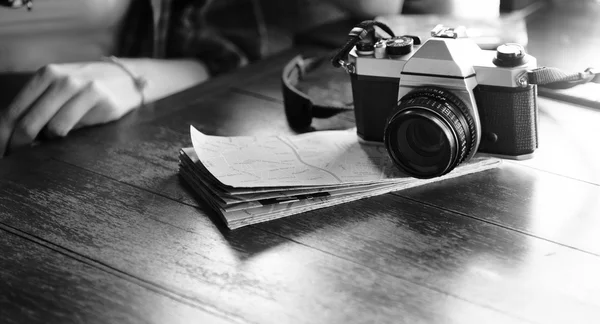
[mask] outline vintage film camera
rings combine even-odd
[[[432,178],[448,173],[461,163],[468,161],[477,151],[514,159],[529,158],[538,145],[536,86],[522,81],[527,71],[536,68],[536,59],[525,53],[523,47],[517,44],[507,44],[499,46],[496,51],[482,50],[470,38],[462,37],[460,28],[454,29],[438,25],[431,32],[432,37],[422,44],[417,37],[405,36],[360,41],[350,52],[346,61],[339,62],[350,74],[358,136],[367,141],[383,141],[391,157],[397,166],[410,175],[419,178]]]

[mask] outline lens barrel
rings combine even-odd
[[[447,90],[435,87],[424,87],[413,90],[400,100],[396,109],[386,124],[384,135],[384,141],[389,154],[396,165],[407,174],[419,178],[431,178],[443,175],[449,172],[466,159],[474,148],[476,140],[476,132],[475,123],[465,103],[459,98]]]

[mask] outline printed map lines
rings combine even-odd
[[[276,138],[282,142],[282,143],[290,148],[300,163],[301,163],[307,166],[315,169],[320,170],[331,175],[334,178],[340,183],[343,183],[342,179],[341,179],[333,173],[327,170],[310,164],[304,161],[298,153],[295,148],[288,143],[282,138],[280,136],[276,136]]]

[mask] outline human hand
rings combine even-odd
[[[53,64],[44,67],[37,72],[7,108],[0,111],[0,158],[15,149],[31,144],[41,132],[50,137],[61,137],[66,135],[73,129],[117,120],[136,107],[140,105],[142,98],[135,86],[131,77],[117,65],[109,62],[93,62],[91,63],[63,64]]]

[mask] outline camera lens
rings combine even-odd
[[[441,150],[449,142],[444,136],[443,131],[429,120],[426,119],[422,120],[414,120],[409,123],[406,130],[406,136],[410,147],[421,156],[429,157],[438,155]]]
[[[474,122],[465,104],[458,97],[443,89],[432,87],[428,87],[415,90],[403,97],[386,125],[384,139],[388,152],[397,166],[409,175],[420,178],[430,178],[443,175],[451,171],[467,157],[473,148],[476,136]]]
[[[390,136],[386,140],[387,147],[394,161],[406,172],[416,177],[427,178],[443,174],[449,169],[452,163],[456,161],[457,153],[455,136],[451,129],[435,114],[421,110],[406,110],[401,115],[397,115],[392,125],[393,129],[389,128]]]

